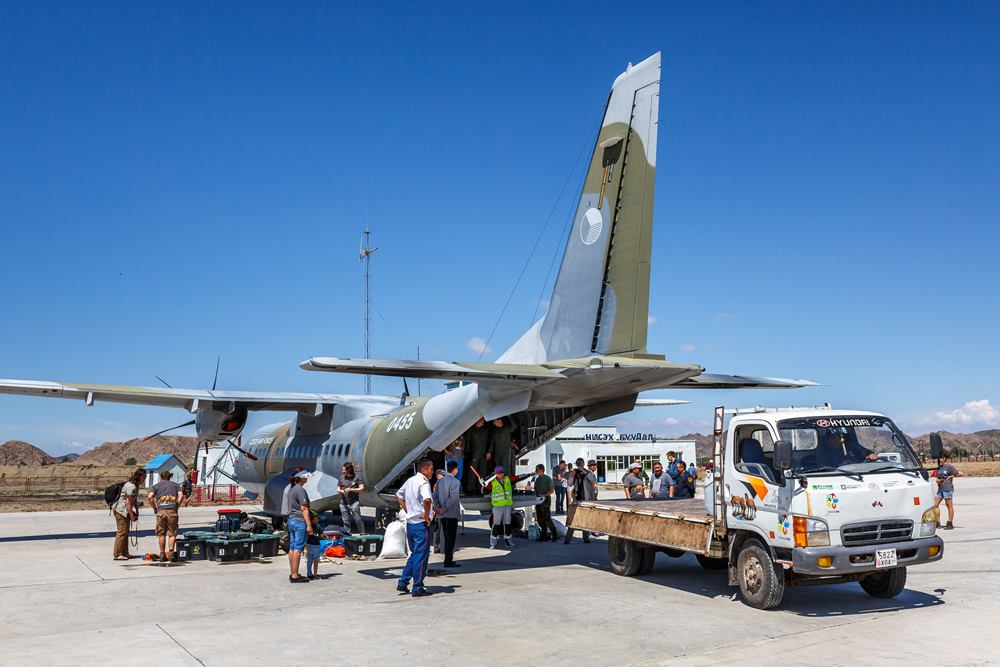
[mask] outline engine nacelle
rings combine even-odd
[[[197,432],[197,436],[200,441],[221,441],[236,437],[241,433],[246,424],[248,414],[247,410],[238,408],[230,414],[220,410],[205,409],[199,410],[195,416],[195,425]]]

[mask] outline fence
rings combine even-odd
[[[124,481],[121,476],[88,477],[84,476],[49,477],[29,477],[13,476],[0,478],[0,496],[41,496],[50,495],[82,496],[102,498],[106,487]],[[231,503],[250,502],[243,494],[242,488],[235,484],[220,484],[216,485],[198,485],[193,487],[190,500],[191,504]],[[140,498],[144,500],[149,489],[141,489]]]
[[[122,476],[106,476],[102,477],[84,476],[49,477],[28,477],[12,476],[0,478],[0,495],[48,494],[69,493],[102,493],[107,486],[123,481]]]

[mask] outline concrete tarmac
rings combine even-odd
[[[942,562],[909,569],[907,590],[892,601],[871,598],[855,584],[788,589],[780,608],[764,612],[743,606],[721,572],[705,572],[689,554],[675,560],[660,554],[650,576],[626,579],[610,573],[604,539],[584,545],[578,536],[572,545],[518,541],[516,550],[489,551],[484,520],[467,521],[465,534],[459,536],[458,570],[440,570],[441,556],[432,556],[428,586],[437,595],[416,600],[393,590],[403,561],[348,561],[321,564],[322,581],[289,585],[286,557],[224,565],[204,561],[169,565],[112,561],[114,523],[105,510],[0,514],[0,665],[126,665],[463,664],[494,662],[587,665],[685,664],[692,665],[741,664],[878,665],[924,662],[941,666],[1000,663],[1000,565],[996,562],[1000,525],[996,511],[1000,478],[963,478],[957,482],[957,530],[941,531],[947,546]],[[182,509],[181,527],[207,526],[214,518],[214,508]],[[144,510],[139,551],[155,551],[152,516]]]

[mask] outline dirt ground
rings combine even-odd
[[[1000,461],[990,461],[968,462],[956,461],[952,464],[967,476],[978,477],[995,477],[1000,476]]]

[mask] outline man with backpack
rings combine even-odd
[[[137,521],[138,515],[137,493],[139,487],[145,482],[146,472],[139,467],[132,474],[128,480],[108,487],[105,492],[105,498],[116,521],[116,534],[114,546],[114,561],[127,561],[132,557],[128,552],[130,529],[131,522]]]

